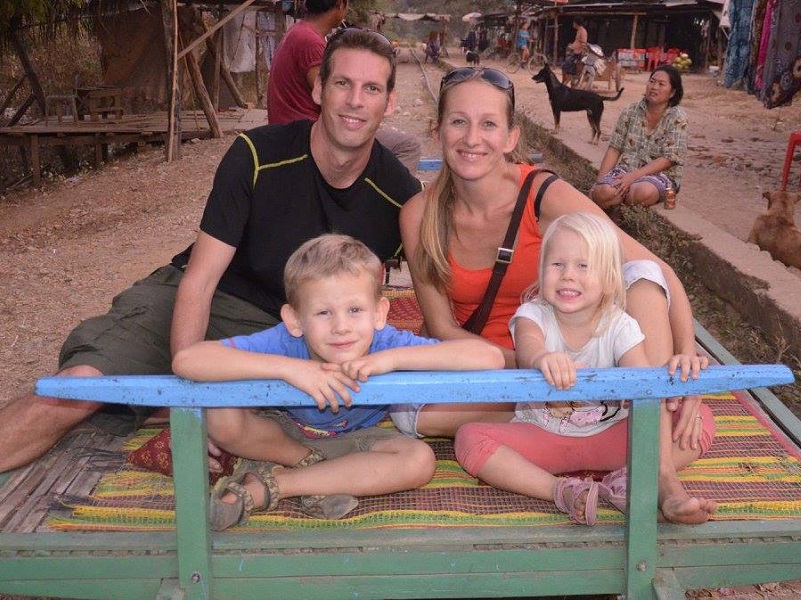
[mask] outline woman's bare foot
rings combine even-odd
[[[700,524],[708,521],[710,517],[717,509],[717,503],[711,500],[697,497],[692,497],[685,494],[681,495],[676,495],[666,498],[662,503],[660,507],[659,516],[660,521],[681,524]]]

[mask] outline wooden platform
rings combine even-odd
[[[42,120],[31,124],[0,127],[0,146],[20,146],[29,150],[34,186],[41,185],[41,170],[40,151],[41,147],[80,145],[94,146],[96,165],[103,161],[109,144],[131,144],[164,143],[167,135],[167,115],[163,112],[146,115],[126,115],[116,120],[48,121]],[[220,112],[217,116],[223,133],[239,132],[266,124],[266,111],[257,109],[234,109]],[[182,140],[212,137],[205,115],[200,111],[183,111],[181,122]]]
[[[729,522],[722,521],[691,527],[656,523],[656,449],[653,440],[658,428],[658,398],[666,394],[746,388],[793,380],[785,367],[711,368],[698,384],[670,381],[662,370],[588,370],[571,392],[578,399],[632,397],[629,515],[625,525],[597,527],[504,527],[316,532],[301,530],[258,535],[230,532],[212,534],[206,526],[208,503],[205,424],[199,407],[265,402],[263,382],[196,384],[169,378],[51,378],[40,381],[38,392],[56,395],[54,385],[69,397],[139,404],[171,404],[177,512],[175,532],[48,532],[42,523],[55,493],[87,493],[103,470],[104,452],[85,453],[86,447],[117,448],[120,441],[88,425],[37,463],[10,476],[1,488],[4,525],[0,534],[0,593],[81,598],[196,598],[201,599],[290,598],[457,598],[624,593],[630,599],[684,599],[682,590],[801,578],[801,520]],[[550,398],[540,375],[522,370],[475,373],[388,374],[364,385],[360,404],[395,402],[410,395],[439,402],[468,401],[492,393],[513,401],[522,397]],[[768,413],[781,420],[786,409],[765,390],[753,392]],[[296,390],[276,384],[276,403],[291,404],[304,401]],[[797,446],[800,426],[792,417],[783,424]],[[724,349],[714,355],[727,363]]]

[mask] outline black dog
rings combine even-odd
[[[600,141],[601,131],[601,119],[604,109],[604,102],[618,100],[623,92],[622,87],[615,97],[605,97],[590,91],[574,89],[559,82],[547,63],[539,72],[531,78],[536,82],[546,84],[547,91],[555,122],[555,133],[559,133],[561,112],[586,111],[588,120],[592,129],[592,136],[590,142],[596,144]]]
[[[465,57],[466,61],[468,65],[476,66],[476,67],[480,65],[480,56],[478,52],[472,51],[467,51]]]

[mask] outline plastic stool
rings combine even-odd
[[[781,190],[786,190],[791,166],[796,146],[801,146],[801,131],[797,131],[790,134],[782,175]],[[799,180],[799,184],[801,187],[801,180]]]

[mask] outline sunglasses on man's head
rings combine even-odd
[[[504,73],[496,69],[488,67],[461,67],[452,70],[445,75],[441,80],[440,91],[447,85],[460,83],[472,79],[479,77],[502,91],[509,91],[513,108],[515,103],[514,88],[514,84]]]
[[[378,41],[392,49],[391,41],[385,36],[379,32],[373,30],[352,26],[338,28],[333,34],[328,37],[327,43],[330,44],[336,40],[345,37],[359,35],[361,36],[368,35]]]

